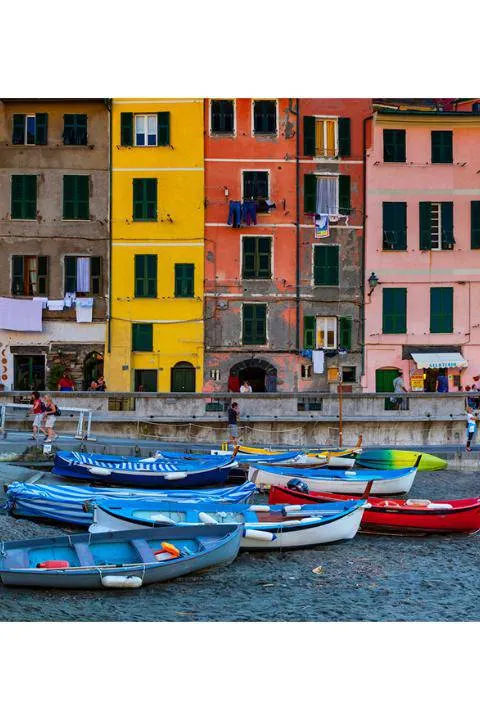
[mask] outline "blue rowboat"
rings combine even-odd
[[[61,451],[55,455],[53,472],[61,476],[90,481],[102,479],[110,484],[125,485],[136,487],[167,488],[172,489],[199,487],[210,485],[226,485],[229,480],[230,471],[239,465],[229,456],[225,458],[211,457],[207,459],[191,460],[128,457]]]
[[[0,576],[3,583],[9,585],[72,589],[132,588],[156,582],[168,581],[183,575],[232,562],[238,553],[242,531],[238,525],[190,525],[126,531],[92,535],[87,533],[0,543]]]
[[[84,511],[85,502],[103,499],[113,499],[117,500],[130,498],[138,500],[194,502],[214,501],[219,503],[226,502],[248,502],[256,490],[254,483],[246,482],[241,485],[222,488],[188,490],[142,490],[130,488],[91,487],[87,485],[37,484],[14,482],[6,490],[6,508],[13,516],[57,521],[67,524],[90,525],[93,521],[93,513]]]
[[[341,541],[353,538],[358,530],[367,501],[363,498],[358,500],[341,501],[315,506],[314,510],[311,505],[268,505],[222,504],[209,502],[198,504],[169,503],[146,500],[139,502],[135,500],[99,500],[94,506],[94,522],[89,529],[92,533],[114,530],[123,531],[132,528],[141,529],[147,527],[157,526],[202,524],[217,525],[238,523],[243,526],[242,548],[267,550],[274,549],[296,548]]]
[[[196,460],[199,459],[211,460],[213,457],[225,459],[229,458],[243,464],[260,462],[265,463],[275,462],[276,463],[287,463],[299,461],[306,457],[303,452],[295,451],[291,451],[270,456],[258,454],[258,455],[239,452],[235,454],[224,451],[216,451],[209,454],[187,454],[170,451],[158,451],[155,456],[159,458],[170,459]]]

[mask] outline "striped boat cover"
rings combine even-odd
[[[8,487],[6,509],[18,516],[46,518],[70,524],[90,525],[93,521],[93,514],[83,510],[83,504],[89,500],[134,498],[138,500],[146,499],[164,501],[199,502],[213,502],[246,503],[256,490],[254,483],[246,482],[239,486],[201,490],[142,490],[66,485],[29,484],[29,483],[14,482]]]
[[[62,452],[57,453],[56,457],[71,465],[86,465],[113,470],[120,470],[146,473],[155,472],[159,473],[184,472],[198,472],[219,467],[223,467],[231,462],[231,457],[222,457],[214,456],[210,459],[188,460],[177,459],[173,460],[157,459],[153,460],[139,458],[113,457],[77,452]]]

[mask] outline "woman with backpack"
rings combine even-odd
[[[44,404],[40,398],[40,393],[37,391],[32,391],[31,399],[33,406],[31,414],[33,414],[32,437],[34,439],[36,439],[39,432],[42,432],[46,436],[46,432],[43,426],[44,415],[45,409]]]
[[[43,399],[45,410],[44,417],[45,415],[45,425],[47,432],[46,441],[50,442],[56,439],[59,436],[54,432],[54,428],[57,416],[60,415],[60,411],[49,395],[45,395]]]

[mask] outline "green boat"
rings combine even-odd
[[[356,465],[368,468],[385,470],[394,469],[402,469],[414,466],[419,455],[421,454],[421,459],[418,470],[423,471],[433,471],[445,469],[447,466],[447,461],[431,454],[416,451],[402,450],[391,448],[378,449],[370,450],[363,450],[356,460]]]

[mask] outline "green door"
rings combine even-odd
[[[376,369],[376,392],[380,392],[384,393],[389,392],[393,393],[393,381],[398,375],[398,369]],[[385,398],[385,410],[391,410],[396,409],[396,405],[391,402],[389,398]]]
[[[195,368],[190,363],[182,362],[176,364],[171,371],[171,392],[195,392]]]

